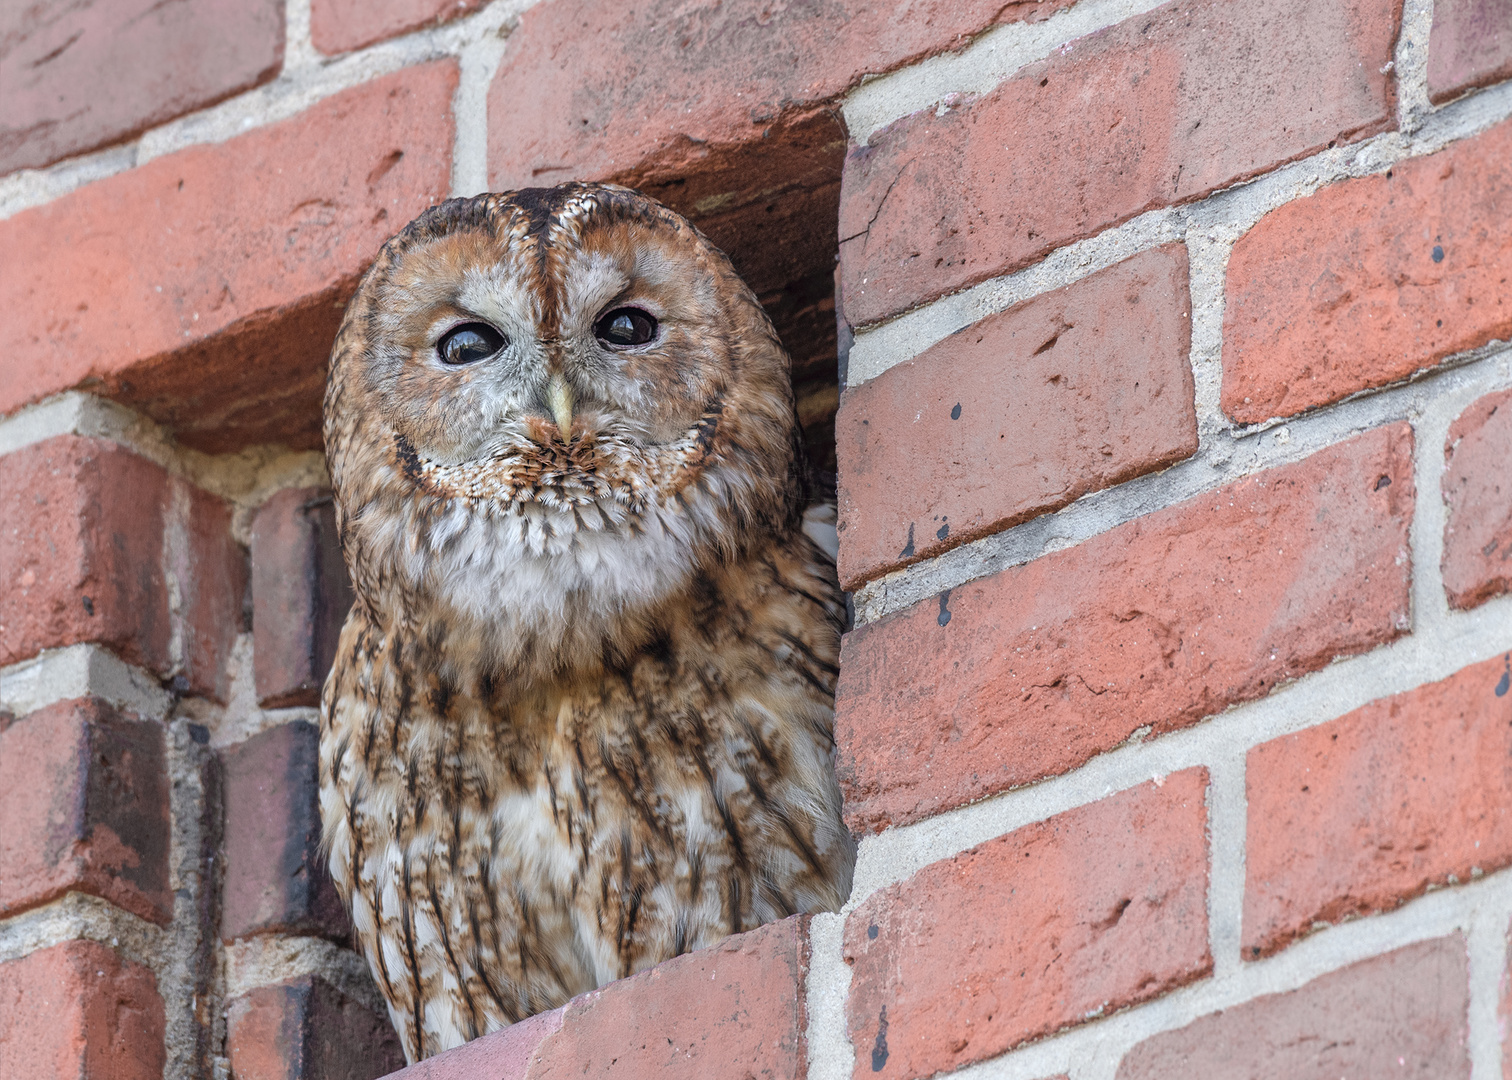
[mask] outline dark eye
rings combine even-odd
[[[595,335],[599,340],[612,347],[623,347],[643,345],[649,342],[655,337],[658,325],[652,316],[637,308],[625,307],[612,310],[604,315],[595,326]]]
[[[443,363],[455,366],[471,364],[487,358],[499,352],[507,342],[505,337],[491,326],[481,323],[467,323],[453,329],[440,340],[437,346],[438,355]]]

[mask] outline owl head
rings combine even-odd
[[[333,353],[325,405],[325,436],[345,552],[359,599],[381,616],[402,608],[443,613],[453,633],[473,641],[506,668],[549,654],[561,662],[627,638],[707,571],[799,521],[804,500],[802,451],[789,382],[789,361],[760,305],[723,256],[688,220],[627,188],[577,183],[448,201],[427,211],[386,244],[350,304]]]

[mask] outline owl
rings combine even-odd
[[[350,304],[331,357],[323,426],[345,559],[356,595],[321,702],[320,803],[331,872],[410,1062],[426,1057],[682,953],[796,912],[836,911],[848,896],[855,854],[833,769],[833,697],[844,608],[834,565],[832,508],[811,505],[785,353],[762,309],[721,252],[683,217],[627,188],[572,184],[450,201],[429,210],[385,245]]]

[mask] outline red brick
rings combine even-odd
[[[166,1062],[164,1008],[153,973],[142,965],[120,959],[113,951],[92,941],[71,941],[0,964],[0,1075],[17,1078],[32,1077],[59,1080],[160,1080]]]
[[[187,510],[184,525],[184,545],[170,548],[169,567],[178,582],[182,641],[181,665],[187,692],[225,702],[229,692],[229,659],[237,635],[243,628],[243,613],[248,576],[246,554],[231,535],[231,509],[224,500],[178,480],[172,482],[182,491]]]
[[[297,721],[265,731],[222,753],[224,816],[222,908],[222,936],[227,940],[261,932],[312,933],[341,939],[348,931],[348,923],[320,847],[321,832],[318,785],[318,731],[312,723]]]
[[[714,946],[679,957],[576,998],[564,1007],[412,1066],[391,1080],[458,1080],[482,1075],[507,1080],[600,1077],[616,1080],[742,1077],[758,1080],[798,1080],[806,1075],[805,990],[809,954],[808,917],[800,915],[728,938]]]
[[[1391,59],[1400,4],[1385,0],[1277,0],[1237,5],[1210,0],[1182,0],[1085,37],[1017,73],[993,91],[942,116],[925,110],[873,136],[867,148],[853,148],[846,162],[840,220],[842,283],[845,315],[854,327],[868,324],[976,282],[1023,266],[1047,252],[1158,207],[1194,199],[1340,140],[1382,130],[1392,118],[1393,86],[1380,69]]]
[[[1404,378],[1451,355],[1512,334],[1512,235],[1494,223],[1512,218],[1512,177],[1504,165],[1512,156],[1512,122],[1504,122],[1479,136],[1459,142],[1436,154],[1401,162],[1384,174],[1342,181],[1274,210],[1237,242],[1229,263],[1224,324],[1222,409],[1243,424],[1287,416]]]
[[[328,353],[345,299],[385,238],[448,191],[452,140],[451,99],[457,80],[456,63],[446,60],[403,70],[326,99],[297,116],[221,143],[182,150],[0,222],[0,249],[30,252],[27,273],[0,276],[0,307],[19,314],[0,325],[0,410],[7,411],[71,386],[96,386],[175,429],[182,442],[217,451],[263,440],[312,447],[319,444],[320,401]]]
[[[1465,610],[1512,589],[1512,486],[1506,465],[1512,460],[1512,391],[1484,396],[1462,413],[1451,427],[1446,444],[1446,469],[1442,485],[1448,510],[1442,566],[1445,588],[1451,605]]]
[[[341,628],[353,598],[343,562],[330,492],[312,488],[281,490],[259,508],[252,525],[252,579],[255,686],[260,703],[266,708],[318,704],[323,683],[333,661]]]
[[[170,617],[161,565],[167,478],[164,470],[109,441],[61,435],[6,455],[0,474],[0,556],[0,665],[12,664],[46,649],[86,641],[100,642],[130,662],[164,672],[169,666]]]
[[[1207,974],[1212,968],[1207,941],[1206,770],[1189,769],[1017,830],[926,869],[869,897],[846,919],[845,956],[853,968],[847,1011],[850,1039],[857,1052],[855,1076],[923,1077],[999,1054],[1019,1043],[1152,997]]]
[[[485,0],[313,0],[310,9],[311,38],[316,48],[326,54],[333,55],[355,49],[429,25],[440,24],[473,12],[484,5]]]
[[[494,189],[553,184],[576,178],[614,180],[640,189],[689,215],[723,249],[758,294],[813,273],[828,275],[833,268],[834,226],[846,135],[833,107],[837,96],[866,77],[966,43],[993,24],[1045,18],[1070,0],[1016,1],[986,5],[927,0],[905,4],[858,0],[819,4],[686,4],[678,0],[607,4],[587,0],[555,0],[525,12],[489,93],[489,171]]]
[[[169,799],[162,728],[154,722],[128,720],[93,698],[51,704],[0,729],[0,821],[7,823],[0,833],[0,917],[6,917],[74,890],[100,896],[139,916],[164,924],[172,917],[172,896],[168,881]]]
[[[1431,1077],[1435,1080],[1470,1080],[1470,1064],[1467,1051],[1468,969],[1465,941],[1457,934],[1399,949],[1318,978],[1293,991],[1260,997],[1147,1040],[1128,1052],[1117,1073],[1117,1080],[1249,1080],[1262,1076],[1291,1080],[1336,1080],[1340,1077]]]
[[[1315,924],[1390,909],[1432,887],[1512,864],[1512,653],[1465,668],[1448,679],[1371,703],[1331,722],[1257,746],[1248,754],[1248,840],[1243,942],[1247,956],[1276,952]]]
[[[861,831],[918,819],[1079,765],[1147,726],[1158,734],[1186,726],[1346,655],[1367,650],[1402,633],[1409,621],[1409,530],[1413,508],[1410,430],[1402,423],[1373,431],[1313,455],[1133,521],[1073,547],[954,589],[845,636],[836,706],[839,773],[851,828]]]
[[[1504,0],[1436,0],[1430,37],[1427,80],[1430,100],[1441,103],[1469,89],[1512,77],[1512,7]]]
[[[226,1045],[233,1076],[238,1080],[369,1080],[401,1068],[405,1062],[399,1041],[386,1017],[380,1017],[319,979],[306,977],[255,989],[228,1003]]]
[[[1171,464],[1197,450],[1197,434],[1189,353],[1190,314],[1186,247],[1176,243],[1131,258],[1063,289],[1039,296],[960,331],[907,362],[845,393],[837,425],[840,472],[840,579],[850,589],[887,570],[916,561],[1068,503],[1084,494]]]
[[[211,0],[189,4],[164,4],[146,0],[84,0],[68,4],[10,4],[0,17],[5,62],[0,65],[0,99],[7,103],[0,124],[0,174],[37,166],[134,136],[142,130],[273,79],[281,65],[285,38],[282,0]]]
[[[395,1075],[389,1080],[474,1080],[485,1076],[492,1080],[527,1080],[531,1062],[537,1050],[548,1037],[561,1029],[568,1005],[548,1012],[540,1013],[495,1032],[480,1037],[462,1046],[419,1062]]]

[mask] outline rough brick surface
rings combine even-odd
[[[0,99],[6,103],[0,118],[0,174],[37,166],[130,137],[147,128],[272,79],[281,65],[284,42],[284,4],[279,0],[210,0],[206,2],[166,4],[145,0],[78,0],[67,4],[7,4],[0,12]]]
[[[1512,156],[1512,122],[1504,122],[1481,135],[1455,143],[1439,153],[1402,162],[1384,174],[1342,181],[1274,210],[1237,242],[1229,263],[1224,321],[1222,408],[1242,423],[1289,415],[1404,378],[1451,355],[1512,333],[1512,235],[1499,224],[1512,218],[1512,176],[1504,165]]]
[[[1437,104],[1470,89],[1512,77],[1512,5],[1505,0],[1436,0],[1430,37],[1427,79],[1430,98]]]
[[[252,525],[252,578],[255,688],[263,707],[318,704],[322,685],[333,661],[341,627],[353,597],[343,564],[330,491],[312,488],[281,490],[259,508]]]
[[[347,931],[347,918],[330,879],[320,845],[321,827],[318,804],[318,729],[306,721],[295,721],[263,732],[223,752],[224,831],[223,835],[222,936],[227,940],[261,932],[312,933],[341,938]]]
[[[1123,525],[1075,546],[956,589],[846,635],[836,705],[840,777],[851,827],[867,831],[918,818],[1082,764],[1145,726],[1160,734],[1270,691],[1278,683],[1394,638],[1409,625],[1408,533],[1413,509],[1410,430],[1403,423],[1366,433],[1289,466],[1274,469]]]
[[[165,1065],[164,1008],[151,970],[120,958],[112,950],[92,941],[73,941],[0,964],[0,1076],[57,1080],[160,1080]]]
[[[310,11],[311,38],[316,48],[327,54],[335,54],[351,50],[432,24],[437,24],[471,13],[484,5],[485,0],[312,0]]]
[[[448,191],[452,139],[451,100],[457,77],[456,63],[446,60],[403,70],[325,99],[302,114],[217,145],[190,148],[89,186],[0,223],[0,249],[29,252],[28,273],[0,275],[0,308],[19,314],[0,325],[0,412],[72,386],[95,385],[174,428],[182,442],[217,451],[260,440],[318,446],[320,398],[328,353],[346,296],[385,238]]]
[[[844,949],[853,970],[846,1015],[857,1057],[855,1076],[923,1077],[997,1054],[1023,1041],[1151,997],[1208,973],[1212,965],[1207,943],[1206,771],[1192,768],[1031,825],[933,865],[867,899],[847,918]]]
[[[226,1051],[235,1080],[369,1080],[401,1068],[404,1062],[402,1048],[389,1022],[317,978],[307,977],[256,989],[228,1003]]]
[[[1403,948],[1323,976],[1289,993],[1263,996],[1147,1040],[1130,1051],[1119,1067],[1116,1080],[1254,1080],[1265,1077],[1293,1080],[1337,1080],[1341,1077],[1400,1077],[1469,1080],[1470,1064],[1467,1051],[1468,967],[1464,938],[1457,934]]]
[[[168,478],[162,469],[109,441],[61,435],[5,456],[0,469],[0,642],[0,667],[33,656],[42,650],[88,640],[104,644],[126,660],[160,671],[166,670],[171,629],[162,565],[163,531]]]
[[[1512,589],[1512,478],[1507,467],[1512,460],[1512,391],[1482,397],[1456,419],[1448,434],[1443,489],[1448,509],[1442,565],[1444,583],[1451,605],[1467,609]]]
[[[1435,885],[1463,881],[1512,863],[1512,653],[1465,668],[1446,680],[1374,702],[1332,722],[1257,746],[1247,755],[1248,826],[1243,941],[1247,957],[1268,954],[1308,931],[1314,923],[1390,909]]]
[[[605,1077],[615,1080],[704,1080],[711,1077],[747,1077],[759,1080],[799,1080],[806,1074],[805,983],[808,966],[808,916],[796,916],[731,937],[714,946],[669,960],[653,968],[578,997],[560,1009],[410,1067],[393,1080],[459,1080],[484,1075],[504,1080]]]
[[[1182,0],[1086,37],[1021,71],[984,97],[940,116],[929,110],[898,122],[850,153],[845,166],[840,222],[843,307],[850,324],[860,327],[980,280],[1015,269],[1054,249],[1156,207],[1193,199],[1343,138],[1381,130],[1392,116],[1391,82],[1380,69],[1391,59],[1400,4],[1386,0],[1281,0],[1235,5],[1206,0]]]
[[[143,918],[166,924],[172,914],[172,897],[168,882],[169,801],[162,728],[154,722],[127,720],[93,698],[57,703],[23,717],[0,732],[0,869],[0,917],[6,917],[74,890],[98,895]]]
[[[184,509],[183,544],[169,545],[168,568],[178,585],[178,616],[181,621],[181,656],[177,657],[185,680],[187,692],[224,702],[228,697],[230,676],[228,662],[237,635],[243,628],[243,611],[248,577],[246,556],[231,534],[231,509],[224,500],[177,479],[171,482]]]
[[[1071,502],[1085,493],[1170,464],[1196,451],[1197,435],[1189,352],[1190,308],[1185,245],[1173,244],[1136,256],[1063,289],[1044,294],[956,333],[917,357],[846,393],[837,423],[840,481],[840,575],[846,587]]]

